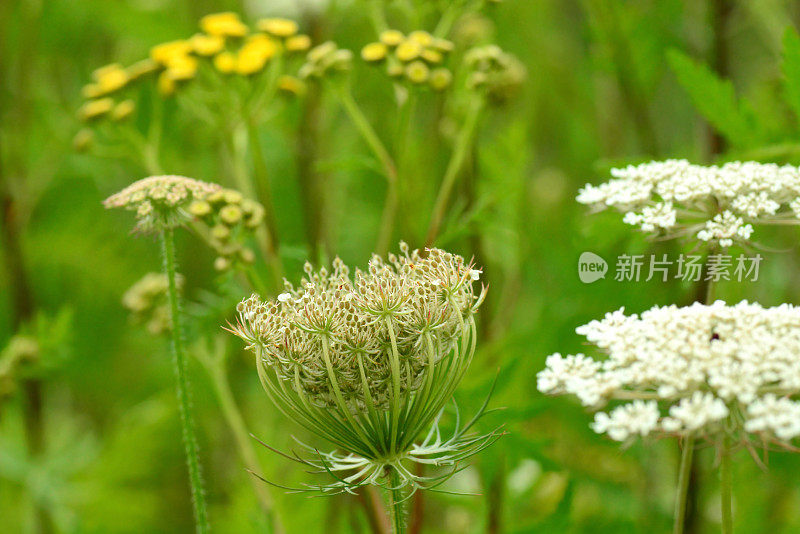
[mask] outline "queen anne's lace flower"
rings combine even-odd
[[[617,440],[656,433],[712,435],[725,425],[733,429],[743,420],[743,431],[763,433],[767,438],[786,441],[800,435],[800,404],[791,398],[800,392],[800,309],[786,304],[768,309],[744,301],[734,306],[718,301],[711,305],[694,304],[687,307],[655,307],[640,315],[627,316],[620,310],[578,328],[578,332],[608,355],[605,359],[592,359],[582,354],[563,356],[557,353],[547,357],[546,368],[538,374],[538,389],[547,394],[574,394],[586,406],[596,408],[611,400],[635,400],[606,414],[597,414],[593,428]]]
[[[306,276],[297,288],[287,282],[285,291],[269,302],[252,295],[238,306],[239,323],[230,330],[245,341],[255,354],[262,384],[276,405],[299,423],[335,444],[340,451],[323,455],[313,448],[314,460],[299,460],[321,472],[342,473],[334,485],[315,488],[327,492],[349,491],[363,484],[379,484],[392,471],[400,476],[400,486],[426,487],[456,471],[456,463],[485,448],[498,437],[497,431],[480,437],[465,434],[471,423],[443,439],[437,426],[439,417],[473,358],[476,338],[474,315],[483,300],[484,292],[475,293],[473,283],[480,273],[461,257],[441,250],[411,251],[401,243],[401,256],[389,255],[387,261],[374,255],[366,271],[356,270],[353,276],[343,262],[336,258],[331,272],[324,268],[316,271],[307,263]],[[451,466],[452,472],[434,477],[418,477],[405,463]],[[422,432],[429,432],[421,443],[415,442]]]
[[[656,232],[668,235],[693,234],[700,240],[717,243],[724,247],[732,245],[735,241],[748,241],[753,231],[752,223],[765,224],[800,220],[800,168],[789,165],[763,164],[755,162],[733,162],[718,166],[705,166],[693,165],[684,160],[670,160],[662,162],[654,162],[612,170],[613,179],[597,186],[587,184],[576,197],[579,202],[599,208],[612,207],[625,213],[624,222],[640,227],[644,232]]]
[[[222,190],[219,185],[200,181],[185,177],[170,175],[150,177],[137,181],[121,191],[107,198],[104,202],[105,208],[122,208],[136,212],[138,223],[138,228],[145,230],[157,227],[168,227],[180,225],[189,218],[186,209],[192,201],[203,200],[212,193]]]

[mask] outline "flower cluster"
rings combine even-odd
[[[547,357],[546,368],[538,374],[538,389],[547,394],[573,394],[587,407],[598,407],[611,400],[633,400],[606,413],[597,413],[593,427],[596,432],[608,434],[612,439],[624,441],[631,437],[662,433],[673,434],[711,435],[725,429],[761,434],[768,439],[785,442],[800,435],[800,403],[791,398],[800,393],[800,308],[784,305],[769,309],[744,301],[734,306],[718,301],[711,305],[694,304],[687,307],[655,307],[641,314],[627,316],[620,310],[578,328],[577,332],[608,355],[600,360],[580,354],[564,356],[557,353]]]
[[[185,177],[170,175],[147,177],[136,182],[119,192],[107,198],[104,202],[105,208],[122,208],[136,212],[138,229],[146,231],[163,228],[170,228],[183,225],[190,217],[186,209],[194,200],[202,200],[213,193],[222,190],[219,185],[200,181]]]
[[[513,97],[522,85],[526,76],[526,70],[522,63],[514,56],[504,51],[497,45],[487,45],[470,49],[466,54],[464,60],[470,72],[468,83],[469,87],[478,91],[482,91],[491,102],[501,104]]]
[[[257,95],[262,84],[253,79],[272,62],[280,69],[284,87],[288,86],[285,80],[293,78],[288,74],[291,66],[277,58],[297,57],[312,47],[310,36],[299,34],[298,23],[287,19],[271,18],[257,21],[257,31],[253,32],[232,11],[207,15],[200,20],[201,32],[188,38],[158,44],[151,49],[148,57],[127,67],[114,63],[97,69],[92,76],[92,82],[83,88],[83,96],[87,99],[78,112],[79,119],[96,126],[109,122],[119,122],[129,117],[136,108],[135,98],[137,83],[154,79],[160,95],[170,97],[191,81],[207,85],[210,93],[216,93],[229,76],[243,77],[251,83],[247,94]],[[82,149],[89,140],[89,130],[83,130],[75,144]],[[232,91],[249,84],[236,83],[230,86]]]
[[[145,324],[147,329],[151,334],[156,335],[168,332],[172,329],[171,318],[167,297],[168,283],[166,276],[162,273],[148,273],[127,290],[122,297],[122,305],[131,312],[131,317],[135,323]],[[179,291],[183,285],[183,276],[177,275],[176,282]]]
[[[445,89],[451,84],[453,76],[451,71],[443,65],[448,54],[455,48],[451,41],[433,36],[425,31],[414,31],[406,35],[397,30],[386,30],[380,34],[379,41],[367,44],[361,51],[361,56],[364,61],[375,64],[386,63],[386,72],[392,78],[403,79],[415,85],[427,85],[438,92]]]
[[[219,255],[215,262],[216,270],[225,271],[239,263],[251,264],[256,259],[253,251],[242,244],[247,235],[252,235],[261,224],[264,218],[265,210],[261,204],[253,200],[244,198],[240,192],[229,189],[222,189],[212,193],[201,199],[194,200],[189,206],[187,212],[209,227],[208,238],[209,243]]]
[[[459,256],[436,249],[429,250],[424,258],[418,251],[411,252],[404,246],[404,255],[390,255],[387,262],[377,256],[373,257],[366,272],[357,269],[351,281],[349,268],[339,259],[334,260],[331,272],[324,268],[314,272],[310,264],[306,265],[306,276],[297,288],[287,282],[286,289],[275,301],[264,302],[254,295],[242,302],[238,308],[240,323],[235,331],[288,386],[317,406],[337,407],[339,391],[351,412],[364,412],[369,404],[380,409],[388,407],[392,399],[392,379],[399,379],[400,394],[407,395],[419,388],[437,365],[450,354],[464,336],[470,337],[468,325],[482,298],[473,291],[473,282],[479,273]]]
[[[238,304],[239,322],[230,330],[245,341],[254,353],[263,387],[277,406],[297,422],[337,446],[339,450],[321,454],[317,448],[305,447],[314,456],[307,460],[295,455],[296,460],[317,471],[334,475],[336,483],[312,488],[327,493],[349,491],[366,484],[382,485],[390,473],[399,477],[392,490],[409,486],[414,490],[436,485],[458,470],[457,464],[493,443],[501,434],[498,430],[478,437],[466,433],[485,410],[486,403],[468,425],[457,427],[450,437],[442,438],[438,420],[473,358],[476,340],[474,315],[483,300],[484,290],[477,294],[472,287],[481,273],[461,257],[438,249],[412,251],[401,242],[401,255],[373,256],[366,271],[356,270],[352,277],[349,268],[337,258],[330,271],[306,266],[306,276],[297,288],[288,283],[276,300],[264,302],[255,295]],[[420,477],[406,463],[425,464],[451,468],[447,473]],[[419,444],[416,439],[426,432],[428,436]]]
[[[643,231],[675,236],[684,234],[693,235],[698,239],[725,247],[750,240],[754,225],[800,221],[800,168],[788,165],[764,164],[753,162],[733,162],[718,166],[696,166],[684,160],[670,160],[662,162],[654,162],[612,170],[613,179],[597,186],[587,185],[581,190],[577,198],[579,202],[599,208],[612,207],[625,213],[624,222],[640,227]]]
[[[341,49],[332,41],[328,41],[315,47],[308,52],[305,63],[299,69],[298,74],[301,79],[323,79],[326,75],[349,71],[352,65],[352,51],[345,49]]]

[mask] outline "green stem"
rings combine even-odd
[[[431,246],[439,233],[453,187],[470,150],[480,113],[483,107],[483,100],[475,99],[469,109],[463,125],[456,141],[452,155],[445,172],[439,192],[436,200],[426,238],[426,245]]]
[[[686,439],[682,449],[677,492],[676,493],[673,532],[675,534],[683,534],[684,530],[687,500],[687,494],[689,485],[695,442],[694,436],[690,435]]]
[[[199,461],[199,447],[197,443],[191,400],[191,388],[187,372],[186,357],[183,336],[183,328],[176,279],[176,268],[174,230],[166,227],[162,232],[162,239],[164,262],[164,268],[168,283],[168,295],[170,306],[172,325],[172,350],[177,383],[177,392],[182,428],[182,435],[187,459],[197,533],[204,534],[209,532],[209,528],[203,484]]]
[[[403,500],[402,491],[399,486],[400,482],[399,476],[396,469],[391,468],[389,495],[389,507],[391,511],[393,534],[405,534],[406,530],[403,506]]]
[[[732,534],[733,530],[732,503],[732,471],[731,450],[727,436],[723,442],[721,454],[720,473],[720,493],[721,515],[722,519],[721,530],[722,534]]]
[[[217,358],[213,362],[209,362],[207,366],[224,418],[232,431],[242,460],[248,470],[254,473],[259,473],[263,471],[257,456],[240,410],[231,390],[227,374],[224,367],[224,358]],[[285,532],[275,513],[272,498],[267,487],[251,476],[252,484],[262,510],[276,533]]]
[[[387,181],[387,193],[376,246],[376,253],[384,254],[388,249],[394,228],[399,199],[398,188],[398,174],[396,164],[381,140],[359,106],[355,101],[348,87],[339,86],[338,94],[342,105],[362,137],[381,164]]]

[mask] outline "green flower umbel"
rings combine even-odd
[[[455,471],[458,462],[484,449],[499,436],[499,431],[478,437],[465,435],[479,415],[448,437],[441,437],[437,422],[473,358],[476,342],[475,314],[484,297],[485,288],[476,294],[473,285],[481,273],[459,256],[438,249],[411,251],[401,242],[401,256],[389,255],[388,262],[374,255],[366,271],[356,270],[352,279],[348,268],[340,259],[334,260],[332,273],[323,268],[315,272],[306,264],[307,275],[296,289],[290,283],[275,301],[264,302],[254,295],[238,305],[240,321],[233,330],[256,355],[260,378],[271,399],[286,415],[336,445],[339,451],[323,454],[311,448],[315,458],[302,461],[337,478],[335,484],[314,487],[324,492],[348,491],[368,483],[396,489],[423,489],[439,483]],[[413,463],[448,467],[443,474],[423,478],[414,474]]]

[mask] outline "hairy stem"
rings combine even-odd
[[[405,526],[405,522],[402,491],[399,486],[400,482],[399,475],[396,469],[391,468],[389,495],[393,534],[405,534],[406,530]]]
[[[683,445],[680,464],[678,484],[675,501],[673,534],[683,534],[685,522],[687,501],[687,496],[694,452],[695,438],[690,435],[686,439]]]
[[[732,467],[731,450],[728,438],[725,438],[722,445],[720,469],[720,499],[722,523],[721,524],[721,530],[722,534],[731,534],[733,530],[732,503]]]
[[[483,100],[475,99],[472,103],[459,133],[449,162],[444,175],[436,200],[426,238],[426,246],[432,246],[440,231],[442,222],[446,212],[452,190],[470,150],[480,114],[483,107]]]
[[[209,528],[203,484],[199,460],[199,447],[197,443],[195,425],[192,408],[190,380],[187,375],[187,366],[183,336],[183,328],[176,279],[176,268],[174,230],[166,227],[162,232],[162,242],[164,261],[164,268],[168,283],[168,295],[172,324],[172,345],[173,359],[177,382],[177,392],[182,429],[182,434],[187,460],[197,533],[204,534],[209,532]]]

